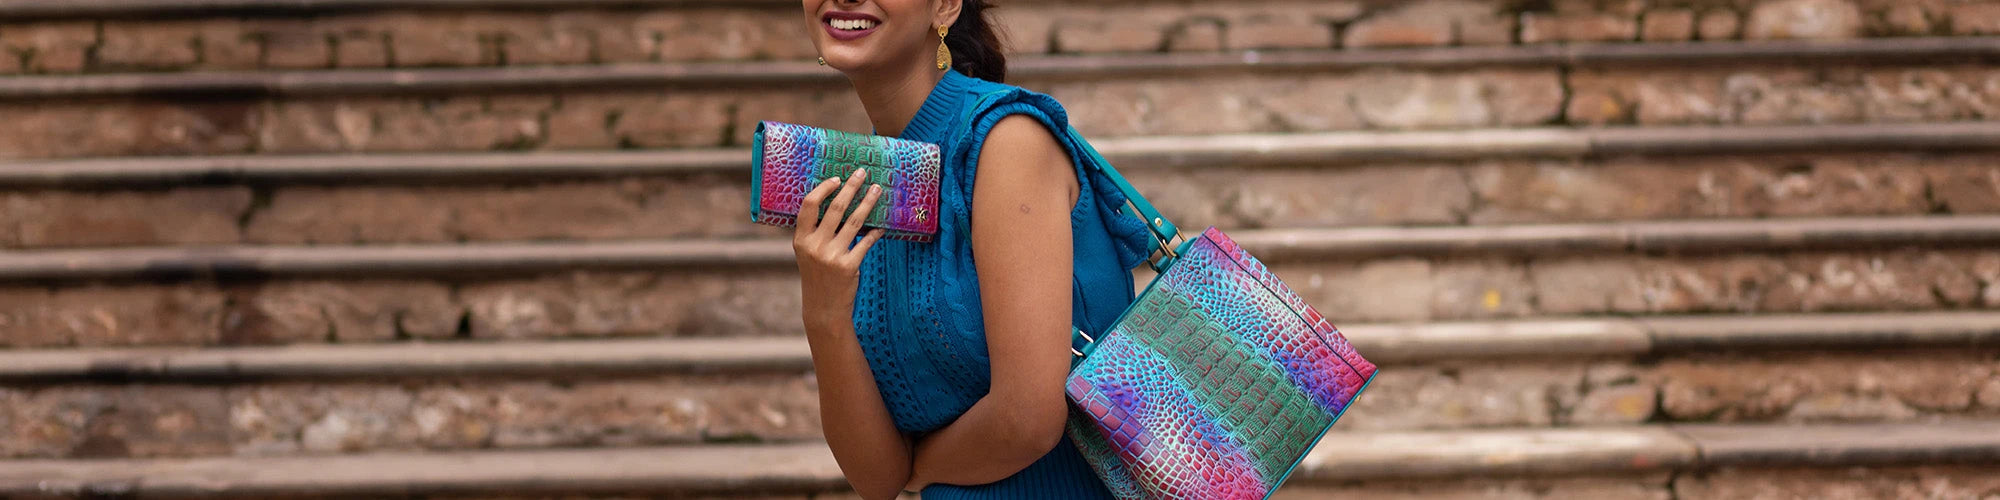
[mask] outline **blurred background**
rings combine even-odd
[[[860,105],[840,75],[816,65],[799,2],[769,0],[0,0],[0,421],[0,497],[236,495],[251,497],[667,497],[848,498],[822,441],[789,250],[781,231],[748,223],[748,141],[758,119],[868,131]],[[2000,498],[2000,69],[2000,0],[1217,0],[1201,2],[1012,0],[995,11],[1011,38],[1011,82],[1056,96],[1085,135],[1181,226],[1225,228],[1338,325],[1384,371],[1287,485],[1282,498]]]

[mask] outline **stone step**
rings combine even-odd
[[[796,4],[766,1],[620,0],[607,3],[566,0],[81,0],[62,2],[0,2],[0,21],[25,34],[5,39],[5,49],[30,56],[0,69],[6,72],[69,72],[118,70],[189,71],[265,68],[391,67],[527,65],[705,60],[810,59],[814,55]],[[1033,1],[993,10],[1012,54],[1172,52],[1205,52],[1235,50],[1358,49],[1399,46],[1531,46],[1583,42],[1596,43],[1795,39],[1837,40],[1876,37],[1996,34],[1994,1],[1962,0],[1944,4],[1880,5],[1832,1],[1801,6],[1795,1],[1726,2],[1526,5],[1498,0],[1439,2],[1312,2],[1248,0],[1190,3]]]
[[[220,456],[261,457],[359,452],[650,446],[740,443],[783,443],[823,439],[814,378],[802,371],[745,373],[603,373],[413,377],[407,376],[366,376],[335,379],[235,378],[136,383],[27,383],[0,385],[1,458],[150,458]]]
[[[377,276],[524,275],[571,269],[777,267],[795,262],[789,240],[762,237],[758,239],[713,239],[522,242],[339,246],[241,245],[23,250],[0,253],[0,280],[211,279],[238,280],[284,277]],[[1437,227],[1362,227],[1232,231],[1230,237],[1264,261],[1275,263],[1348,261],[1375,258],[1499,256],[1521,257],[1573,254],[1725,254],[1733,252],[1775,252],[1977,247],[2000,242],[2000,214],[1920,217],[1843,217]]]
[[[799,340],[742,338],[265,347],[0,351],[0,420],[15,430],[0,446],[0,458],[71,458],[241,456],[494,448],[626,447],[728,442],[791,443],[821,437],[809,355]],[[1908,422],[2000,416],[2000,313],[1961,313],[1641,317],[1629,319],[1557,318],[1496,322],[1426,324],[1349,324],[1343,329],[1361,352],[1385,367],[1338,433],[1515,427],[1561,428],[1648,423],[1760,423]]]
[[[591,338],[665,335],[679,337],[800,335],[798,281],[788,271],[747,269],[694,271],[569,271],[522,277],[469,277],[442,279],[334,277],[219,282],[42,284],[13,284],[0,289],[0,341],[11,347],[187,346],[381,342],[394,340]],[[2000,259],[1989,251],[1909,249],[1859,253],[1819,252],[1683,257],[1571,256],[1520,260],[1481,258],[1399,258],[1357,263],[1275,264],[1272,269],[1326,316],[1342,323],[1516,318],[1538,316],[1859,311],[1945,311],[2000,307]]]
[[[182,347],[0,350],[0,382],[20,384],[71,381],[138,383],[322,378],[599,375],[642,374],[714,375],[809,372],[811,365],[807,345],[800,339],[746,336],[726,338],[644,338],[548,341],[522,340],[491,342],[395,342],[330,345],[245,346],[201,349]],[[2000,345],[2000,312],[1967,312],[1722,315],[1663,315],[1620,318],[1542,318],[1471,322],[1341,324],[1342,333],[1369,359],[1384,364],[1584,358],[1597,359],[1745,352],[1919,348],[1974,348]]]
[[[1802,41],[1305,51],[1047,57],[1018,61],[1019,83],[1064,101],[1077,128],[1094,138],[1223,134],[1546,126],[1884,123],[1993,120],[1992,60],[2000,58],[2000,37]],[[0,158],[54,158],[212,154],[522,150],[598,150],[620,148],[739,147],[747,143],[757,120],[774,120],[860,131],[871,128],[839,75],[805,61],[456,69],[251,71],[11,77],[0,80],[0,111],[19,118],[0,125]]]
[[[1420,131],[1356,131],[1280,134],[1234,134],[1111,138],[1091,141],[1093,147],[1123,172],[1136,174],[1161,169],[1275,167],[1353,167],[1402,162],[1457,162],[1500,159],[1601,159],[1656,156],[1685,157],[1827,153],[1946,152],[1984,152],[2000,149],[2000,122],[1913,122],[1869,124],[1678,126],[1572,128],[1542,127]],[[629,151],[585,151],[339,154],[321,155],[228,155],[129,157],[11,161],[0,165],[0,189],[95,188],[232,184],[266,186],[518,181],[551,181],[654,176],[746,175],[752,152],[746,147],[688,148]]]
[[[703,0],[347,0],[74,0],[60,3],[8,1],[0,4],[0,20],[29,20],[57,18],[147,17],[165,14],[180,15],[270,15],[278,13],[337,13],[362,10],[426,9],[546,9],[551,10],[586,7],[623,6],[685,7],[714,3]],[[789,6],[789,2],[769,0],[733,0],[733,5],[767,8]]]
[[[606,449],[372,454],[254,458],[66,460],[21,460],[0,462],[0,493],[17,495],[260,496],[293,495],[377,495],[617,493],[809,495],[843,490],[845,481],[822,443],[781,445],[672,447]],[[1720,467],[1752,470],[1777,467],[1841,468],[1957,464],[1989,466],[2000,461],[2000,425],[1986,421],[1908,425],[1886,424],[1826,426],[1641,426],[1554,430],[1506,430],[1328,435],[1298,468],[1286,488],[1297,489],[1405,480],[1499,477],[1567,478],[1703,471]]]
[[[1967,215],[2000,211],[2000,121],[1780,127],[1658,127],[1163,137],[1102,140],[1098,145],[1171,219],[1232,229],[1360,226],[1525,224],[1685,219],[1884,215]],[[777,232],[742,221],[749,193],[746,148],[625,152],[464,153],[119,158],[20,162],[0,166],[0,233],[0,249],[153,245],[445,243],[450,242],[776,236]]]
[[[691,240],[683,241],[327,247],[275,246],[108,249],[0,252],[0,273],[13,282],[0,288],[0,341],[15,347],[271,344],[461,338],[494,339],[623,336],[798,335],[799,288],[785,243],[767,240]],[[1554,316],[1734,312],[1933,311],[2000,307],[2000,256],[1989,248],[1999,225],[1988,216],[1840,218],[1438,228],[1372,228],[1231,232],[1322,313],[1341,322],[1416,321]]]
[[[1250,51],[1025,57],[1009,63],[1009,76],[1034,81],[1062,81],[1183,75],[1206,72],[1251,73],[1318,73],[1370,69],[1441,70],[1501,66],[1658,70],[1657,65],[1830,64],[1849,65],[1976,64],[2000,58],[2000,37],[1972,36],[1868,39],[1824,41],[1793,40],[1737,41],[1658,44],[1598,44],[1498,47],[1452,47],[1351,50]],[[29,75],[0,78],[0,101],[163,95],[242,95],[299,97],[365,94],[429,94],[644,86],[692,89],[845,83],[843,75],[809,61],[755,61],[743,62],[616,64],[582,64],[504,68],[448,68],[312,70],[254,70],[74,75]]]

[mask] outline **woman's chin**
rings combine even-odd
[[[826,59],[828,66],[845,71],[850,71],[866,69],[875,66],[876,60],[864,54],[832,53],[822,56]]]

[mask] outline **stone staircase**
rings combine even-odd
[[[811,62],[793,2],[665,0],[74,0],[0,3],[0,495],[0,497],[850,497],[824,446],[783,233],[744,222],[750,126],[762,118],[866,131],[845,82]],[[1055,95],[1094,143],[1177,222],[1227,228],[1384,368],[1373,387],[1300,468],[1282,498],[1985,498],[2000,488],[2000,182],[2000,2],[1839,0],[1540,2],[1449,0],[1152,2],[1019,0],[1000,9],[1015,45],[1011,81]]]

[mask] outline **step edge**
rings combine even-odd
[[[139,495],[245,495],[310,492],[323,494],[442,493],[505,489],[553,492],[678,489],[709,491],[831,491],[845,488],[845,480],[823,442],[776,445],[740,445],[449,452],[397,452],[322,456],[222,457],[183,459],[41,459],[0,461],[0,494],[76,494],[108,490]],[[1516,429],[1330,434],[1314,446],[1293,477],[1293,484],[1336,484],[1362,481],[1504,476],[1551,477],[1686,471],[1727,466],[1777,467],[1794,466],[1825,467],[1921,465],[1941,461],[1981,463],[2000,462],[2000,421],[1968,421],[1952,423],[1811,425],[1768,424],[1688,426],[1668,425],[1549,429]],[[1745,461],[1725,449],[1761,450],[1763,459]],[[1810,441],[1775,439],[1783,435],[1809,435]],[[1953,439],[1968,434],[1989,436],[1971,441]]]
[[[1832,41],[1795,40],[1413,48],[1353,50],[1331,49],[1202,53],[1133,53],[1078,56],[1035,56],[1018,58],[1009,65],[1013,75],[1024,78],[1063,79],[1227,71],[1341,71],[1371,67],[1430,69],[1501,65],[1556,66],[1784,61],[1839,61],[1847,64],[1904,63],[1933,60],[1984,60],[2000,58],[2000,36],[1879,38]],[[281,96],[515,90],[563,88],[646,86],[704,86],[844,83],[839,74],[806,60],[674,63],[622,63],[590,65],[343,70],[233,70],[168,73],[124,73],[0,77],[0,100],[146,95],[229,94],[247,96]]]
[[[1869,466],[1914,463],[1938,464],[1949,463],[2000,463],[2000,421],[1962,420],[1943,420],[1908,424],[1881,423],[1801,426],[1787,430],[1782,436],[1724,424],[1683,424],[1669,426],[1701,448],[1703,467],[1846,466]]]
[[[1867,349],[1910,345],[1936,347],[1991,347],[2000,333],[1991,321],[2000,320],[2000,311],[1955,311],[1949,312],[1880,313],[1815,313],[1759,314],[1755,322],[1731,321],[1742,316],[1724,315],[1635,316],[1631,318],[1638,328],[1647,332],[1653,352],[1665,354],[1722,350],[1782,349],[1788,346],[1814,346],[1830,350]],[[1819,322],[1837,322],[1832,328]]]
[[[1300,464],[1296,478],[1306,482],[1335,483],[1380,479],[1448,478],[1466,476],[1546,476],[1635,473],[1682,469],[1695,465],[1701,456],[1694,443],[1663,427],[1629,426],[1621,427],[1509,430],[1354,433],[1331,433],[1321,440]]]
[[[328,246],[267,245],[155,246],[0,250],[0,280],[144,279],[148,280],[265,279],[282,276],[426,275],[530,273],[564,269],[778,266],[794,262],[789,240],[760,238],[756,239],[646,239],[536,242],[508,241],[459,244],[379,244]],[[1812,218],[1687,220],[1470,226],[1308,228],[1235,231],[1234,240],[1266,262],[1420,256],[1686,253],[1691,254],[1890,248],[1913,245],[1942,248],[2000,244],[2000,215],[1816,217]]]
[[[712,375],[801,374],[811,371],[810,351],[804,340],[787,337],[734,337],[722,338],[573,339],[487,342],[329,344],[241,347],[145,347],[0,350],[0,382],[85,381],[107,383],[209,381],[240,382],[272,378],[293,379],[623,373]],[[2000,312],[1973,311],[1940,313],[1846,313],[1758,315],[1690,315],[1626,318],[1563,317],[1464,322],[1351,324],[1341,329],[1358,351],[1379,364],[1416,364],[1448,360],[1480,360],[1631,357],[1695,352],[2000,346]],[[1698,341],[1655,340],[1703,324],[1724,324],[1723,333],[1701,333]]]
[[[191,15],[255,14],[279,12],[289,14],[402,9],[455,9],[470,10],[499,8],[519,9],[600,8],[622,6],[652,6],[675,7],[722,4],[731,5],[751,4],[757,7],[779,7],[793,4],[776,0],[438,0],[66,0],[59,2],[28,0],[0,1],[0,21],[10,21],[79,18],[184,16]]]
[[[1500,158],[1583,158],[1618,155],[1692,155],[1912,151],[2000,151],[2000,121],[1960,121],[1813,125],[1668,126],[1588,128],[1547,127],[1409,131],[1354,131],[1114,137],[1092,141],[1105,158],[1131,171],[1201,167],[1242,168],[1256,166],[1351,165],[1385,161],[1453,161]],[[626,176],[747,174],[751,156],[747,147],[612,151],[361,153],[78,158],[0,161],[0,187],[157,186],[171,184],[337,184],[341,183],[545,179],[572,180]]]
[[[0,461],[0,494],[48,494],[69,495],[99,493],[210,496],[424,494],[488,491],[586,491],[659,490],[697,492],[773,491],[818,492],[845,490],[847,485],[824,442],[777,445],[716,445],[665,447],[434,452],[396,452],[341,455],[164,459],[38,460]],[[758,464],[754,469],[739,466],[745,463]]]

